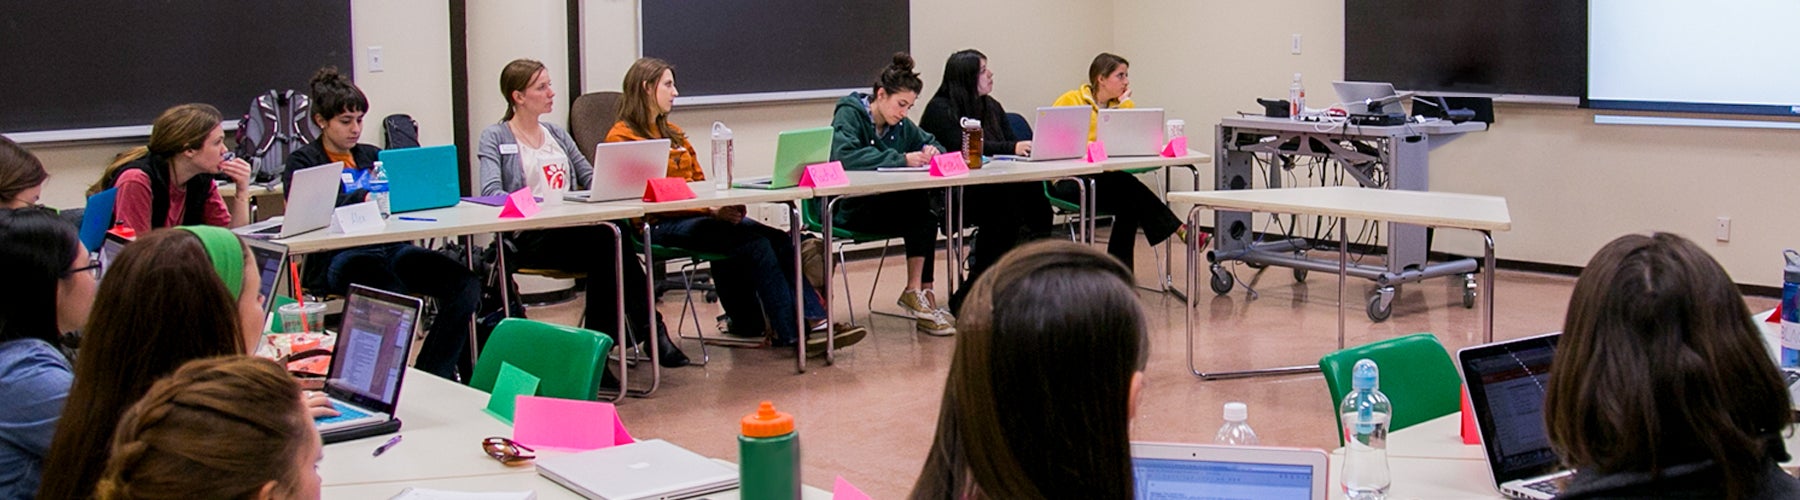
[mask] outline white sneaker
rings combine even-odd
[[[905,290],[896,302],[908,315],[918,320],[936,319],[936,309],[933,302],[929,301],[929,290],[923,294],[916,290]]]
[[[932,307],[935,313],[943,320],[949,323],[955,323],[955,316],[945,307],[941,306],[935,299],[935,295],[934,290],[927,289],[923,291],[924,293],[925,303]]]
[[[957,331],[954,325],[954,320],[950,318],[947,314],[936,314],[930,319],[915,319],[917,329],[929,335],[944,337],[954,335]]]

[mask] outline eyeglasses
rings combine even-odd
[[[507,438],[501,437],[491,437],[483,439],[482,448],[487,455],[507,466],[516,466],[534,460],[536,456],[525,452],[534,452],[535,450]]]
[[[88,265],[71,269],[64,273],[64,277],[71,277],[85,272],[96,278],[99,276],[100,264],[96,262]]]

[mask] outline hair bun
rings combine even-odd
[[[913,59],[907,52],[896,52],[893,56],[892,68],[904,72],[910,72],[916,67]]]
[[[323,84],[329,84],[348,83],[348,78],[341,74],[336,66],[325,66],[318,70],[310,81],[310,85],[317,86]]]

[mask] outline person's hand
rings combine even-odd
[[[229,178],[240,188],[246,188],[249,184],[251,173],[251,167],[247,162],[239,158],[231,158],[233,159],[223,161],[220,165],[221,172]]]
[[[1118,100],[1118,101],[1122,103],[1127,102],[1131,100],[1132,91],[1130,89],[1126,89],[1121,95]]]
[[[334,409],[325,394],[321,392],[305,391],[302,394],[302,400],[309,416],[315,419],[323,417],[329,417],[341,415],[338,411]]]
[[[930,145],[925,145],[921,151],[925,156],[929,157],[938,155],[943,153],[939,149],[934,146]]]
[[[926,165],[931,157],[924,152],[915,152],[913,153],[907,153],[905,156],[906,163],[908,167],[917,167]]]
[[[713,216],[718,219],[734,224],[738,224],[744,219],[747,214],[747,209],[745,205],[733,205],[718,208],[714,211]]]
[[[1015,154],[1019,156],[1030,156],[1032,148],[1031,141],[1020,141],[1015,144]]]

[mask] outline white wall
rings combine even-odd
[[[474,0],[467,3],[468,35],[468,74],[470,129],[469,145],[474,149],[483,128],[500,121],[506,109],[507,101],[499,91],[499,75],[506,64],[516,59],[535,59],[545,64],[553,86],[557,91],[556,106],[552,112],[541,117],[543,121],[566,126],[568,107],[574,96],[562,94],[569,74],[566,2],[552,0]],[[474,151],[466,152],[474,166]]]

